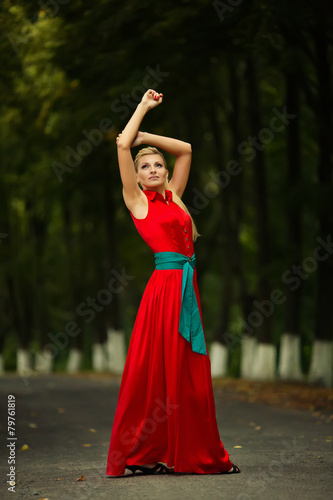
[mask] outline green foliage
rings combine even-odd
[[[220,310],[219,302],[226,266],[233,268],[232,324],[240,314],[240,293],[235,264],[224,261],[224,249],[229,237],[223,226],[226,197],[230,194],[230,217],[234,228],[240,207],[239,240],[243,255],[243,274],[250,294],[256,297],[258,285],[257,253],[258,246],[253,169],[249,156],[235,152],[235,145],[249,141],[249,129],[246,70],[249,59],[255,61],[260,93],[260,110],[263,126],[268,127],[275,107],[281,110],[286,101],[285,76],[289,71],[297,74],[301,99],[300,128],[302,175],[297,187],[289,187],[286,172],[286,129],[276,134],[264,148],[267,184],[268,215],[273,258],[265,271],[274,287],[284,288],[280,278],[289,266],[286,218],[291,209],[299,209],[302,219],[304,256],[311,255],[315,238],[317,214],[331,211],[332,185],[316,186],[316,170],[319,159],[319,137],[316,108],[319,90],[313,39],[313,27],[322,13],[326,14],[327,33],[332,25],[332,12],[312,2],[260,0],[246,1],[227,12],[222,21],[211,2],[174,1],[169,2],[98,0],[92,4],[76,0],[44,10],[34,1],[4,1],[1,9],[0,63],[4,73],[0,83],[0,233],[9,234],[0,246],[0,301],[8,305],[0,323],[0,336],[6,336],[6,364],[13,367],[13,335],[4,332],[15,332],[18,344],[25,345],[32,340],[45,345],[48,332],[62,331],[68,319],[83,323],[76,313],[77,306],[104,286],[112,269],[126,268],[136,279],[76,340],[84,349],[87,369],[92,339],[99,338],[101,327],[117,323],[116,314],[129,336],[139,299],[153,267],[151,255],[137,234],[123,203],[115,149],[115,136],[125,125],[147,85],[164,92],[164,105],[145,118],[144,129],[190,141],[193,146],[193,171],[183,200],[192,207],[198,190],[202,193],[211,179],[210,173],[224,170],[229,160],[239,161],[243,172],[225,188],[219,188],[203,202],[195,218],[202,236],[197,244],[204,316],[209,341],[217,330]],[[307,347],[313,334],[314,274],[305,288],[302,301],[304,356],[308,360]],[[274,314],[274,338],[277,342],[283,327],[284,306],[279,306]],[[238,90],[239,119],[236,138],[232,123],[236,113],[233,98],[233,71]],[[239,373],[239,352],[236,348],[231,360],[230,374]],[[62,351],[55,362],[58,368],[64,367],[66,352]],[[108,131],[102,131],[101,123],[108,119]],[[332,58],[332,41],[329,37],[328,56]],[[215,129],[220,142],[216,142]]]

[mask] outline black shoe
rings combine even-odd
[[[127,465],[126,468],[128,468],[134,475],[138,469],[140,471],[145,475],[146,475],[169,474],[174,472],[173,469],[168,469],[165,465],[161,463],[157,463],[156,466],[149,468],[151,467],[146,467],[138,465]]]
[[[240,473],[241,471],[237,465],[233,464],[232,465],[232,469],[230,470],[221,472],[220,474],[227,474]]]

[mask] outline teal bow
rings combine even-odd
[[[207,355],[205,340],[198,304],[193,285],[193,277],[196,260],[195,253],[191,258],[176,252],[159,252],[154,254],[156,267],[157,270],[178,269],[183,269],[181,303],[181,309],[179,323],[179,331],[184,338],[189,342],[191,342],[192,350],[198,353]]]

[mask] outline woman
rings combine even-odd
[[[145,474],[162,474],[174,472],[207,474],[212,473],[240,473],[239,467],[232,464],[219,436],[216,419],[209,358],[202,323],[201,309],[196,274],[193,242],[199,234],[185,206],[180,199],[186,187],[191,163],[191,144],[171,138],[140,132],[139,128],[145,114],[151,109],[162,103],[163,94],[148,89],[122,133],[117,138],[118,158],[123,189],[124,200],[139,233],[155,254],[156,268],[150,279],[144,292],[133,330],[121,383],[117,407],[113,424],[107,467],[107,475],[118,476],[123,474],[126,468],[134,473],[138,470]],[[169,183],[165,159],[156,146],[176,156],[172,178]],[[149,144],[153,146],[141,150],[133,161],[130,148],[142,144]]]

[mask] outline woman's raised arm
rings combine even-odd
[[[130,150],[137,135],[141,123],[146,113],[151,109],[155,107],[162,102],[163,94],[158,93],[153,90],[149,89],[144,95],[142,99],[117,141],[117,150],[120,173],[123,186],[123,195],[125,203],[130,210],[141,198],[144,199],[142,192],[139,187],[137,182],[132,155]]]

